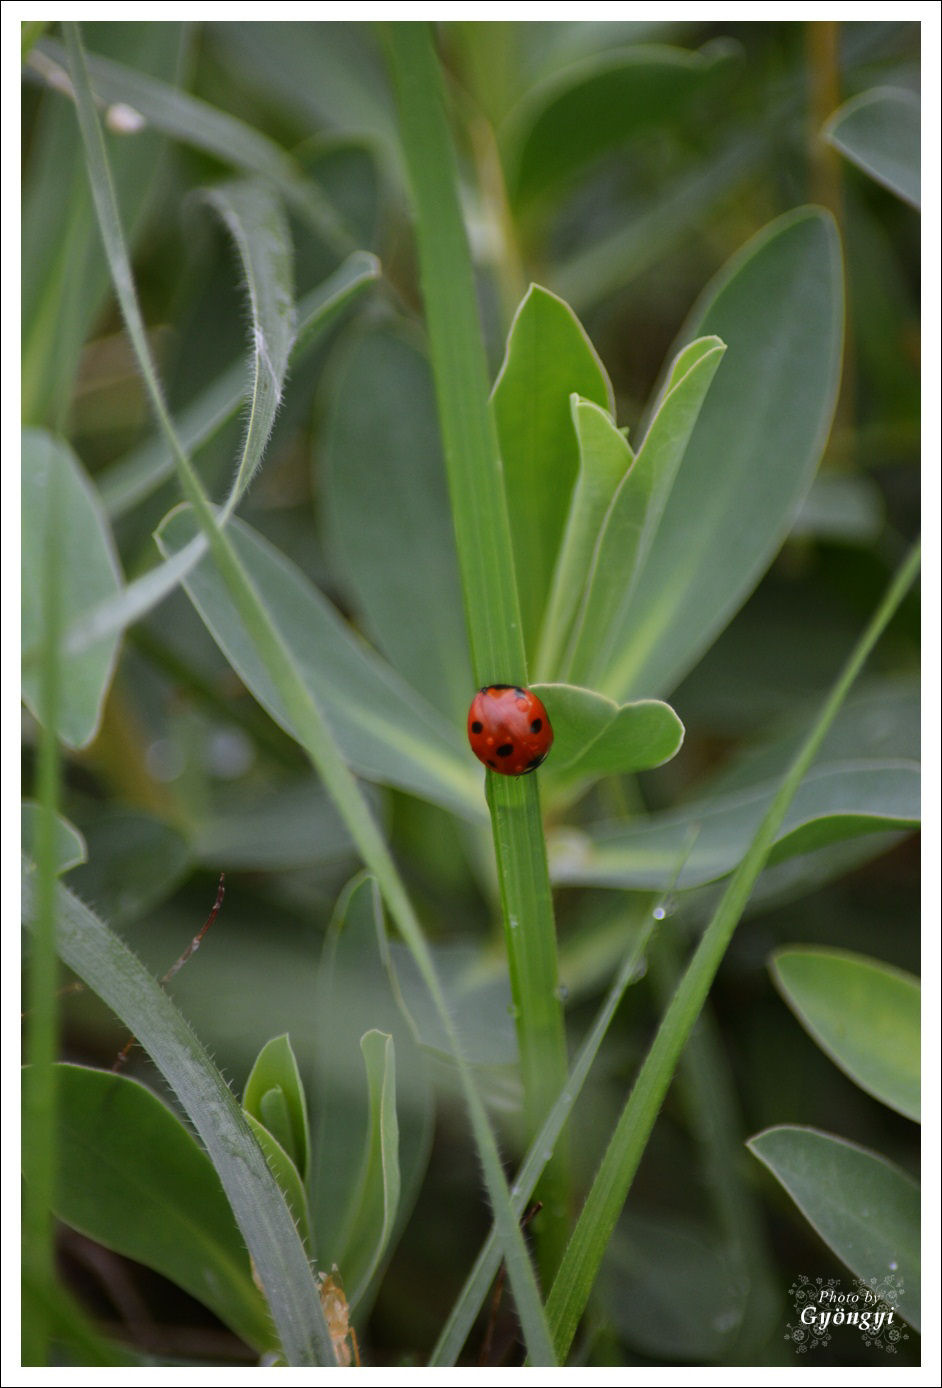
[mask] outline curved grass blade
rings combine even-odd
[[[58,887],[59,956],[127,1025],[164,1075],[210,1155],[258,1272],[288,1363],[299,1365],[335,1363],[311,1267],[279,1188],[229,1088],[166,993],[108,927],[64,887]],[[24,922],[34,925],[36,895],[33,870],[27,865],[23,883]]]
[[[242,456],[221,520],[225,521],[244,493],[261,462],[281,399],[295,332],[295,310],[290,232],[277,201],[259,184],[237,183],[214,187],[204,195],[224,221],[238,249],[243,268],[251,318],[252,351],[251,386],[248,393],[249,415]]]
[[[279,1187],[294,1221],[300,1238],[308,1252],[313,1248],[309,1210],[305,1187],[294,1161],[268,1127],[257,1119],[252,1113],[244,1109],[244,1116],[262,1151]]]

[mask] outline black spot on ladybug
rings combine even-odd
[[[542,727],[542,719],[537,718],[532,721],[530,725],[530,729],[533,734],[538,734]]]
[[[504,758],[512,754],[514,749],[512,743],[505,743],[496,749],[497,755],[502,758]]]
[[[472,724],[472,732],[476,734],[480,734],[483,730],[483,724],[479,721],[475,720]]]

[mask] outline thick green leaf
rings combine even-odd
[[[57,871],[63,873],[85,862],[87,858],[87,847],[82,835],[64,816],[57,816],[56,823],[55,858]],[[21,806],[21,847],[24,854],[35,859],[35,853],[41,807],[33,801],[22,801]]]
[[[622,706],[591,690],[564,684],[541,684],[533,686],[546,706],[554,732],[550,769],[575,775],[628,773],[657,766],[674,756],[683,743],[684,727],[670,706],[657,700],[642,700]]]
[[[51,545],[58,553],[61,599],[60,630],[65,630],[80,613],[119,592],[122,581],[109,527],[93,487],[67,443],[39,429],[26,429],[22,438],[22,538],[21,561],[22,644],[26,652],[38,649],[42,641],[42,574]],[[63,741],[73,748],[85,746],[95,737],[116,660],[118,637],[112,634],[79,655],[63,658],[58,730]],[[38,717],[39,671],[28,666],[23,673],[23,698]],[[58,497],[54,511],[57,518],[56,534],[49,532],[49,516],[54,491]]]
[[[802,1024],[832,1060],[862,1088],[917,1123],[920,1117],[920,987],[917,978],[880,962],[844,951],[825,949],[787,949],[774,954],[770,966],[774,982]]]
[[[619,667],[626,651],[630,653],[633,631],[628,617],[637,577],[658,540],[658,533],[668,499],[687,446],[726,347],[717,337],[705,337],[692,342],[679,354],[672,366],[665,393],[633,465],[619,486],[605,519],[585,588],[585,597],[575,628],[570,656],[565,665],[569,678],[595,687],[612,689],[619,686]]]
[[[365,630],[396,670],[445,715],[456,720],[465,714],[473,686],[432,379],[425,357],[399,334],[379,329],[356,340],[331,378],[323,442],[317,450],[323,461],[328,539]]]
[[[579,469],[571,501],[564,534],[554,571],[552,587],[544,618],[535,668],[539,679],[553,679],[559,675],[559,659],[590,570],[592,558],[605,516],[617,486],[634,462],[634,455],[625,438],[625,432],[617,429],[609,415],[593,403],[573,394],[570,404],[579,450]]]
[[[68,890],[61,886],[57,893],[57,945],[61,958],[127,1025],[167,1079],[209,1153],[258,1273],[289,1364],[334,1363],[333,1351],[310,1266],[280,1191],[229,1089],[171,1000],[122,942]],[[35,918],[34,868],[25,860],[21,900],[24,922],[32,926]]]
[[[259,1054],[246,1082],[243,1095],[243,1108],[269,1131],[277,1140],[297,1169],[302,1178],[306,1179],[309,1160],[309,1127],[306,1098],[295,1056],[288,1035],[283,1035],[269,1040]]]
[[[529,647],[536,639],[570,505],[570,496],[578,473],[579,451],[570,408],[570,396],[575,393],[613,414],[614,404],[611,383],[583,328],[567,304],[546,290],[532,284],[515,315],[493,396],[514,550],[514,559],[524,636]]]
[[[252,578],[303,679],[317,699],[346,758],[365,778],[399,786],[472,819],[484,817],[480,783],[462,737],[351,632],[324,598],[292,564],[239,521],[229,527],[235,549]],[[187,592],[231,664],[258,700],[289,733],[293,733],[277,691],[214,565],[204,559],[185,581]],[[165,554],[175,552],[190,540],[196,529],[192,513],[181,507],[166,519],[157,536]]]
[[[389,1245],[398,1211],[401,1187],[396,1086],[395,1048],[392,1036],[374,1029],[364,1034],[360,1042],[367,1078],[369,1097],[369,1129],[356,1191],[350,1207],[341,1263],[351,1306],[355,1307],[366,1291]]]
[[[775,793],[776,781],[688,805],[682,810],[653,815],[625,826],[599,826],[586,832],[562,831],[550,842],[551,873],[556,883],[658,889],[663,887],[693,829],[698,833],[677,881],[680,889],[698,886],[727,874],[739,863]],[[816,765],[801,785],[778,832],[769,860],[772,864],[832,842],[889,829],[916,827],[920,818],[919,765],[906,762]]]
[[[258,1348],[270,1348],[278,1343],[263,1299],[252,1279],[250,1261],[216,1171],[208,1157],[182,1123],[151,1091],[128,1077],[71,1065],[57,1066],[60,1166],[56,1190],[56,1214],[68,1224],[102,1244],[160,1272],[211,1308],[232,1330]],[[29,1156],[24,1153],[24,1175],[29,1179]],[[25,1070],[24,1083],[29,1085],[31,1071]]]
[[[297,1168],[293,1160],[273,1135],[271,1128],[259,1120],[249,1111],[243,1110],[245,1118],[259,1145],[277,1182],[297,1228],[299,1235],[309,1252],[313,1247],[306,1191]]]
[[[877,1154],[815,1129],[785,1125],[764,1131],[749,1140],[746,1146],[768,1167],[827,1245],[863,1281],[880,1283],[891,1273],[903,1289],[898,1313],[918,1331],[921,1321],[920,1190],[911,1177]]]
[[[727,355],[702,408],[652,546],[622,620],[628,639],[602,690],[617,699],[668,692],[706,649],[751,590],[777,550],[811,481],[827,438],[839,381],[843,312],[840,249],[833,221],[822,211],[801,208],[767,227],[731,262],[694,311],[684,337],[714,334],[727,344]]]
[[[824,129],[825,138],[855,164],[918,209],[920,202],[920,100],[910,91],[887,88],[879,88],[861,94],[844,104],[830,119]]]
[[[673,119],[702,85],[717,61],[717,53],[694,52],[660,45],[639,45],[593,56],[575,64],[530,91],[509,120],[505,141],[510,196],[523,201],[554,190],[559,184],[568,184],[608,150]]]

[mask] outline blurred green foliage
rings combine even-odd
[[[518,303],[534,281],[571,305],[612,379],[616,419],[637,448],[672,344],[723,329],[724,299],[703,323],[696,302],[713,277],[773,220],[811,202],[834,215],[843,247],[847,309],[840,399],[816,481],[773,499],[776,458],[822,430],[805,403],[819,331],[784,368],[773,409],[721,373],[698,437],[726,481],[711,518],[711,472],[687,473],[680,505],[714,529],[704,565],[689,581],[704,606],[697,646],[658,643],[637,696],[668,698],[687,729],[682,752],[660,769],[587,781],[548,781],[558,935],[571,1050],[651,899],[670,882],[691,823],[707,824],[683,868],[649,961],[613,1026],[582,1103],[574,1161],[580,1191],[590,1180],[665,997],[793,746],[919,526],[919,226],[911,172],[919,150],[893,137],[897,168],[881,163],[881,116],[910,135],[919,79],[919,26],[913,22],[455,23],[438,26],[493,380]],[[355,250],[380,259],[291,365],[263,465],[240,505],[238,543],[293,624],[318,690],[335,686],[338,741],[369,790],[437,958],[508,1151],[519,1150],[519,1081],[482,796],[461,729],[470,676],[395,118],[380,35],[367,23],[89,23],[83,30],[150,339],[175,413],[201,410],[246,344],[239,267],[222,230],[194,193],[249,171],[267,181],[289,220],[297,301],[316,293]],[[364,919],[339,935],[334,904],[359,865],[344,829],[232,634],[224,656],[180,587],[124,633],[112,680],[109,650],[93,692],[75,682],[61,808],[89,847],[66,881],[161,977],[204,920],[220,867],[229,875],[228,900],[201,952],[173,982],[173,997],[239,1092],[262,1046],[288,1033],[314,1118],[308,1200],[327,1249],[344,1246],[343,1204],[374,1121],[358,1039],[373,1027],[394,1038],[401,1188],[384,1263],[356,1313],[365,1363],[424,1363],[486,1230],[478,1171],[447,1061],[408,961],[392,946],[403,1007],[390,1000],[387,949]],[[783,1335],[793,1280],[844,1271],[741,1145],[771,1123],[822,1127],[918,1173],[918,1129],[852,1083],[804,1036],[767,975],[768,956],[786,945],[850,950],[912,973],[919,971],[918,860],[911,837],[918,742],[918,608],[909,598],[837,723],[781,850],[762,878],[650,1144],[577,1351],[584,1364],[792,1363]],[[146,444],[145,486],[112,519],[121,573],[130,581],[160,561],[153,532],[177,501],[109,289],[55,25],[24,56],[23,423],[68,438],[57,456],[76,493],[69,534],[86,545],[88,593],[69,594],[78,612],[117,582],[111,541],[82,507],[89,491],[106,497]],[[240,1362],[246,1351],[210,1326],[183,1333],[193,1310],[137,1266],[94,1252],[69,1232],[62,1243],[66,1284],[114,1338],[132,1341],[143,1361]],[[126,1036],[91,994],[64,1002],[63,1054],[107,1068]],[[221,500],[234,475],[242,425],[226,406],[195,452],[204,484]],[[527,566],[530,609],[545,601],[566,506],[552,493],[552,547]],[[753,546],[756,560],[736,592],[709,588],[726,555]],[[501,1305],[487,1346],[488,1363],[515,1362],[514,1319]],[[686,552],[680,538],[639,590],[644,613]],[[814,284],[785,305],[798,327],[829,317]],[[849,1334],[827,1349],[827,1366],[875,1362]],[[126,1289],[145,1299],[151,1330],[135,1339]],[[27,716],[23,757],[27,795],[35,777],[35,727]],[[217,601],[203,570],[188,585],[201,612]],[[179,515],[160,530],[165,554],[190,533]],[[760,377],[771,345],[758,337],[745,351]],[[777,290],[760,277],[737,286],[765,303]],[[138,1051],[133,1064],[151,1087],[161,1085]],[[38,517],[27,490],[24,537]]]

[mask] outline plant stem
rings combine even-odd
[[[418,22],[388,25],[388,44],[400,115],[402,143],[413,196],[423,293],[473,666],[477,684],[526,683],[527,672],[514,570],[510,527],[500,464],[497,434],[488,396],[488,377],[468,244],[459,204],[457,163],[446,116],[441,76],[428,27]],[[567,1070],[564,1022],[559,998],[555,932],[536,777],[515,779],[486,772],[525,1099],[528,1137],[532,1137],[565,1083]],[[555,1268],[565,1235],[569,1180],[566,1147],[562,1141],[539,1194],[546,1208],[537,1228],[544,1276]]]

